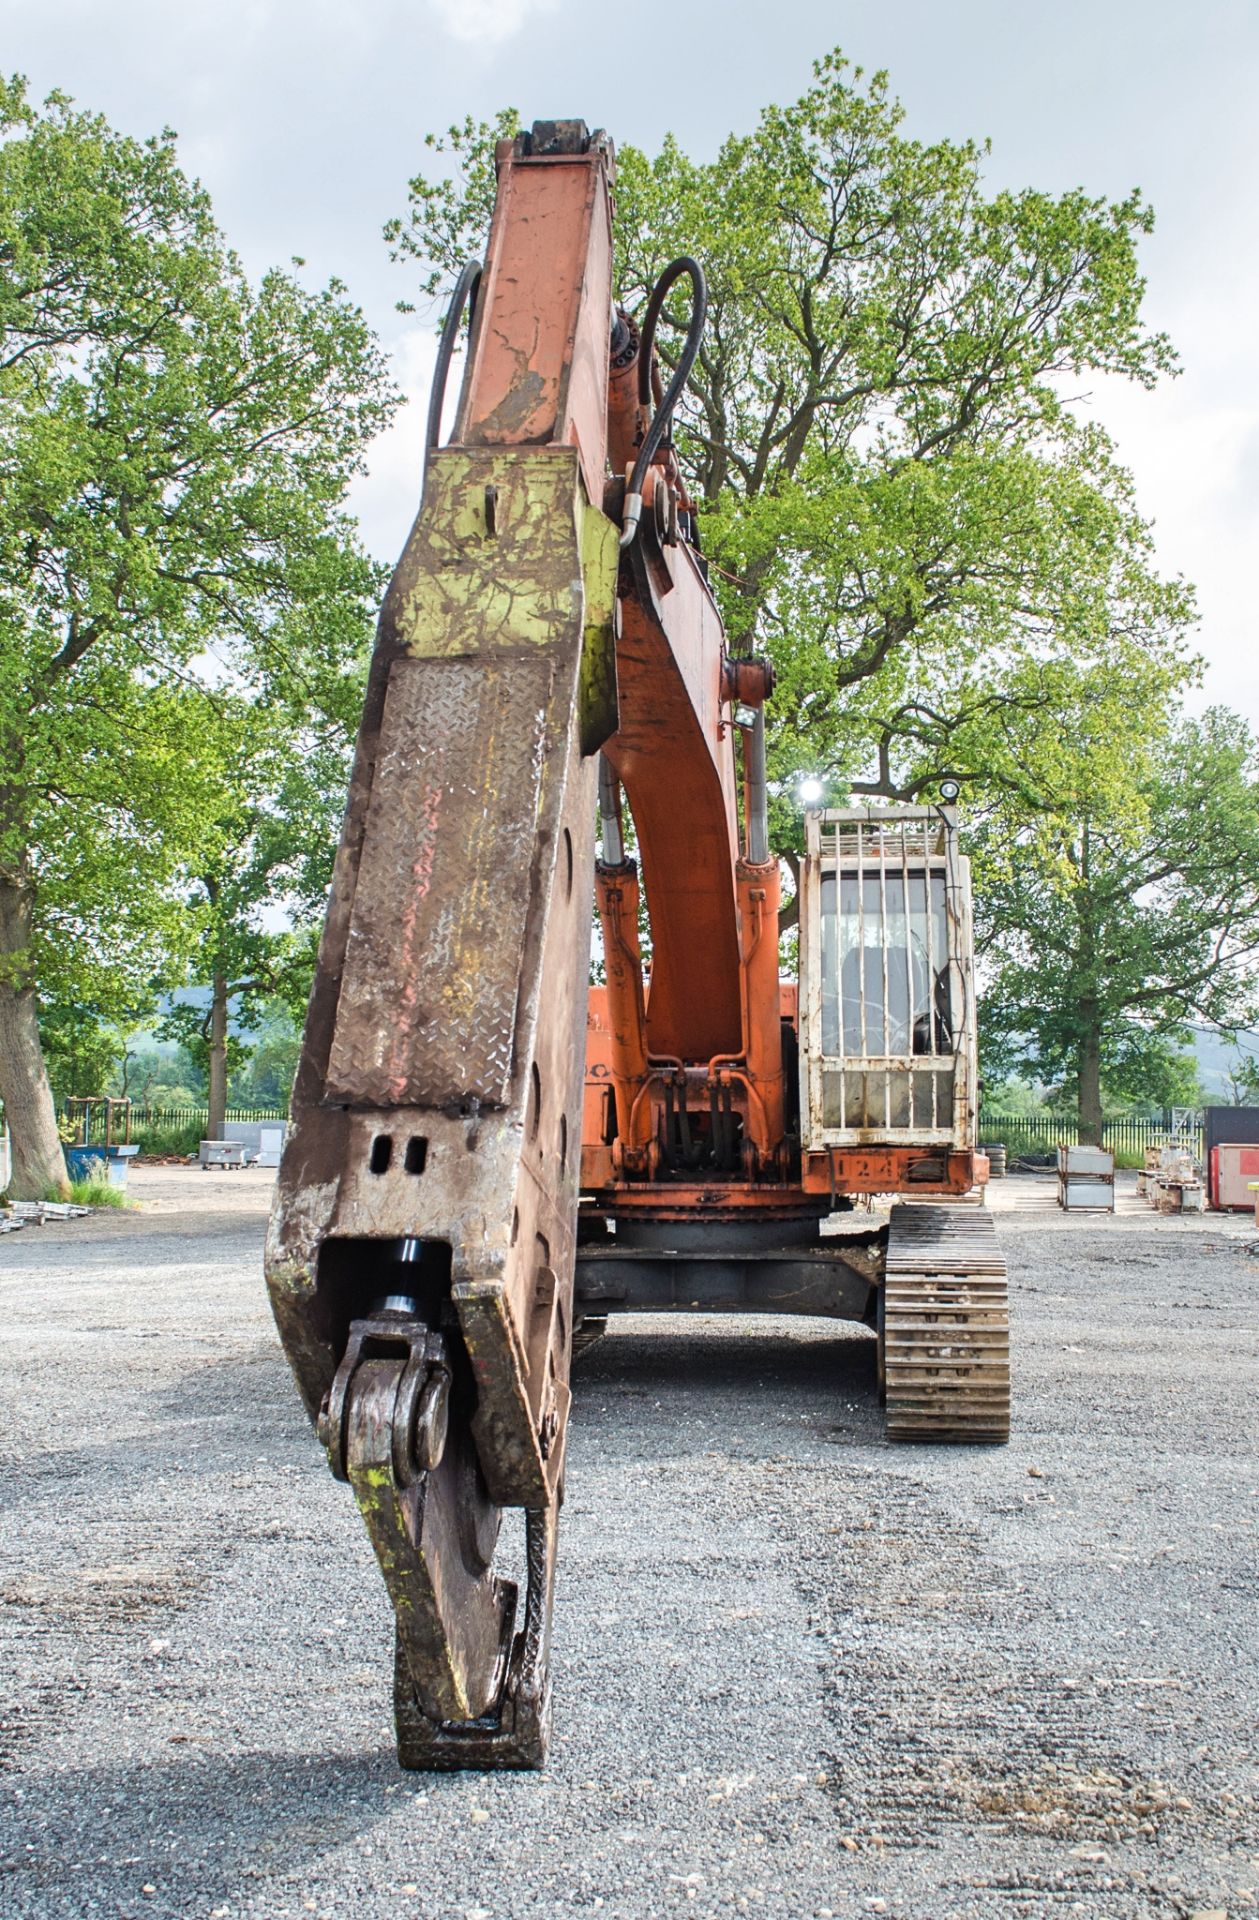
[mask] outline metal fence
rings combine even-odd
[[[209,1119],[209,1105],[169,1105],[162,1103],[136,1103],[131,1106],[131,1123],[133,1134],[137,1128],[169,1127],[174,1128],[200,1126],[204,1135]],[[224,1118],[230,1122],[265,1122],[286,1120],[287,1112],[271,1107],[246,1108],[228,1107]],[[57,1102],[58,1118],[64,1114],[64,1104]]]
[[[142,1153],[160,1156],[190,1156],[196,1154],[199,1142],[209,1134],[209,1106],[169,1105],[158,1103],[138,1103],[132,1106],[130,1118],[130,1140]],[[273,1107],[228,1107],[225,1116],[226,1121],[251,1123],[283,1122],[287,1117],[286,1113]]]
[[[209,1115],[208,1106],[167,1106],[159,1104],[135,1104],[132,1109],[132,1125],[173,1124],[198,1124],[208,1127]],[[255,1122],[282,1121],[287,1120],[287,1111],[271,1107],[227,1107],[224,1118],[229,1122]]]
[[[1012,1155],[1024,1153],[1052,1153],[1059,1143],[1077,1144],[1079,1136],[1075,1115],[1046,1113],[1004,1115],[984,1108],[981,1112],[979,1137],[982,1142],[1004,1143]],[[132,1110],[132,1134],[185,1131],[204,1138],[208,1128],[208,1106],[168,1106],[157,1104],[135,1105]],[[1109,1120],[1103,1124],[1104,1143],[1120,1153],[1141,1156],[1147,1147],[1164,1142],[1170,1133],[1172,1115]],[[225,1118],[231,1122],[275,1122],[287,1119],[285,1110],[262,1108],[228,1108]],[[1200,1159],[1204,1148],[1200,1120],[1187,1133],[1187,1144]]]
[[[1007,1115],[986,1109],[980,1113],[979,1138],[982,1143],[1005,1144],[1012,1158],[1021,1154],[1051,1155],[1059,1144],[1077,1144],[1079,1136],[1074,1115],[1046,1113]],[[131,1138],[142,1147],[195,1152],[198,1141],[208,1135],[208,1106],[171,1106],[156,1104],[134,1104],[131,1115]],[[1103,1131],[1105,1144],[1138,1164],[1147,1147],[1164,1143],[1171,1131],[1171,1115],[1105,1121]],[[268,1107],[228,1108],[225,1118],[232,1122],[278,1122],[287,1119],[286,1111]],[[1205,1151],[1201,1121],[1181,1135],[1199,1160]],[[3,1111],[0,1107],[0,1131],[3,1131]]]
[[[1049,1154],[1060,1144],[1078,1144],[1079,1134],[1075,1116],[1047,1113],[1004,1115],[983,1109],[980,1116],[979,1137],[982,1143],[1005,1144],[1010,1154]],[[1103,1143],[1123,1156],[1142,1157],[1147,1147],[1162,1144],[1170,1136],[1171,1114],[1163,1116],[1113,1119],[1103,1123]],[[1203,1131],[1200,1121],[1180,1135],[1200,1160],[1203,1152]]]

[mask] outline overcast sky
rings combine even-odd
[[[651,151],[668,130],[696,157],[710,157],[727,131],[751,129],[762,104],[793,99],[808,84],[811,60],[835,44],[866,68],[886,67],[916,137],[991,137],[990,183],[1119,195],[1139,185],[1158,213],[1158,229],[1144,247],[1148,321],[1172,334],[1185,371],[1152,394],[1115,385],[1093,397],[1134,472],[1165,572],[1183,572],[1198,588],[1208,698],[1240,707],[1259,727],[1259,667],[1253,574],[1259,559],[1259,14],[1251,0],[1061,0],[1055,9],[1007,0],[905,0],[903,5],[786,0],[740,9],[723,0],[638,0],[631,8],[569,0],[314,0],[0,0],[0,65],[26,73],[37,96],[57,86],[138,136],[169,123],[180,135],[183,162],[210,190],[220,222],[252,272],[302,254],[312,280],[341,275],[393,353],[398,380],[414,402],[377,446],[355,501],[369,545],[383,558],[395,559],[415,507],[432,334],[393,308],[411,289],[405,271],[389,264],[379,229],[404,203],[426,131],[512,104],[526,120],[573,115]]]

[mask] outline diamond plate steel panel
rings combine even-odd
[[[327,1098],[357,1105],[447,1107],[468,1098],[503,1106],[509,1092],[518,991],[527,920],[552,669],[547,655],[515,656],[491,664],[485,659],[397,660],[391,671],[326,1082]]]

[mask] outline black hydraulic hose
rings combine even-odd
[[[475,315],[476,302],[483,265],[478,259],[469,259],[462,270],[453,292],[450,306],[444,319],[430,395],[426,431],[426,449],[435,449],[440,443],[441,420],[449,371],[465,306],[471,301],[471,320]]]
[[[648,468],[662,442],[677,402],[684,389],[697,356],[706,319],[707,291],[703,268],[690,256],[681,256],[663,271],[651,293],[641,331],[638,368],[639,402],[645,406],[651,399],[652,342],[666,295],[679,278],[689,276],[693,289],[692,311],[683,348],[672,377],[652,419],[634,465],[627,494],[620,545],[623,549],[632,544],[641,515],[642,488]]]

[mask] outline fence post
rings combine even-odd
[[[1073,1118],[1051,1114],[1006,1115],[984,1110],[980,1114],[979,1137],[981,1141],[1004,1142],[1016,1151],[1050,1153],[1060,1141],[1075,1145],[1079,1130]],[[1166,1140],[1169,1129],[1161,1120],[1126,1116],[1103,1123],[1103,1142],[1118,1153],[1143,1154],[1145,1150]],[[1195,1130],[1192,1145],[1197,1159],[1201,1162],[1204,1151],[1204,1131],[1200,1124]]]

